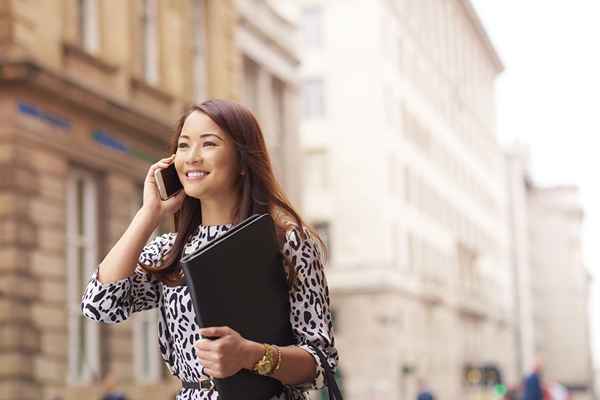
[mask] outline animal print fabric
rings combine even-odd
[[[140,266],[157,266],[173,246],[177,233],[172,232],[158,236],[148,243],[141,252],[133,275],[112,283],[102,283],[97,279],[98,267],[93,273],[81,298],[81,310],[84,316],[92,320],[105,323],[120,323],[134,313],[159,307],[158,337],[161,355],[171,373],[183,381],[195,382],[208,377],[201,375],[202,366],[196,355],[193,343],[200,339],[190,295],[186,285],[170,287],[150,277]],[[289,292],[290,310],[290,319],[297,345],[312,355],[317,366],[317,374],[312,382],[296,385],[286,385],[285,392],[271,400],[293,400],[308,399],[307,390],[324,388],[324,370],[313,347],[321,348],[329,364],[334,370],[339,359],[335,346],[330,309],[330,299],[320,251],[314,238],[308,237],[303,241],[296,226],[287,231],[283,250],[284,254],[296,268],[298,282]],[[198,226],[188,240],[184,247],[184,254],[190,253],[229,230],[233,224]],[[177,395],[176,400],[218,400],[218,393],[211,389],[181,389]]]

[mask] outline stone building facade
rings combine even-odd
[[[140,204],[143,181],[149,165],[166,154],[178,116],[190,104],[211,97],[241,99],[242,51],[237,42],[244,14],[239,14],[240,4],[233,0],[135,0],[120,2],[98,0],[30,1],[0,0],[0,158],[3,167],[0,188],[0,392],[5,399],[99,398],[101,390],[98,382],[110,372],[118,377],[118,385],[132,398],[160,399],[173,398],[180,383],[168,375],[157,351],[155,313],[141,313],[118,325],[96,324],[83,318],[79,310],[80,297],[92,271],[125,230]],[[268,131],[270,148],[279,147],[278,175],[285,177],[286,188],[298,198],[299,189],[294,185],[295,172],[284,158],[296,139],[293,114],[290,110],[281,131]],[[288,73],[277,82],[289,108],[293,108],[294,66],[299,63],[292,49],[265,62],[258,53],[256,61],[268,66],[278,62]],[[261,31],[253,45],[277,47],[280,42],[273,31]],[[285,29],[295,29],[274,13],[267,15],[267,22],[274,21]],[[159,229],[172,230],[168,220]],[[285,128],[286,141],[277,140]]]
[[[519,374],[524,375],[528,373],[537,359],[542,361],[545,382],[549,383],[558,382],[567,388],[575,399],[594,399],[594,372],[591,350],[589,305],[590,301],[590,275],[582,260],[582,225],[584,216],[577,186],[565,185],[544,187],[534,184],[529,173],[529,152],[525,146],[515,145],[506,151],[508,184],[511,201],[510,223],[512,234],[512,258],[516,288],[515,319],[519,321],[515,326],[515,334]]]
[[[465,368],[489,366],[498,369],[506,383],[516,381],[513,345],[512,287],[506,219],[507,203],[503,155],[495,134],[495,78],[504,68],[469,0],[392,0],[339,2],[304,0],[299,15],[303,42],[302,65],[303,96],[301,132],[305,169],[304,206],[311,221],[320,228],[330,243],[329,280],[336,312],[336,333],[341,356],[341,380],[349,399],[414,399],[419,378],[425,379],[440,399],[465,399],[480,395],[482,389],[465,379]]]

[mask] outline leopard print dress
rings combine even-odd
[[[177,233],[166,233],[155,238],[146,245],[139,256],[138,264],[133,275],[111,283],[102,283],[97,280],[98,268],[92,274],[82,297],[81,310],[84,316],[95,321],[107,323],[118,323],[127,319],[131,313],[155,308],[159,309],[158,331],[160,352],[170,372],[182,381],[195,382],[209,378],[201,374],[202,368],[193,345],[200,337],[195,321],[195,315],[187,286],[170,287],[150,278],[139,265],[150,266],[157,265],[174,244]],[[320,251],[314,239],[309,236],[303,241],[297,227],[287,231],[282,253],[294,264],[297,272],[297,284],[289,292],[290,308],[290,320],[297,345],[313,355],[317,366],[317,374],[312,382],[296,385],[286,385],[284,393],[271,400],[293,400],[308,399],[307,391],[324,388],[324,370],[314,348],[319,348],[325,355],[330,366],[335,370],[339,357],[335,347],[330,309],[329,293]],[[219,225],[199,225],[185,244],[183,252],[189,254],[229,230],[233,224]],[[176,400],[218,400],[218,393],[212,389],[182,388],[177,395]]]

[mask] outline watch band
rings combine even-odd
[[[279,370],[280,366],[281,366],[282,354],[281,349],[277,346],[273,346],[277,351],[277,363],[271,374]]]
[[[273,354],[273,349],[271,345],[267,344],[263,344],[264,349],[265,351],[262,358],[257,361],[253,369],[253,373],[254,372],[261,375],[268,375],[272,373],[275,366]]]

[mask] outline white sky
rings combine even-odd
[[[600,260],[600,250],[596,244],[600,231],[600,188],[597,181],[600,170],[600,153],[596,147],[600,130],[600,3],[596,0],[573,0],[569,1],[545,0],[472,0],[506,67],[498,82],[498,136],[501,143],[507,143],[515,139],[530,144],[533,179],[540,184],[572,183],[579,186],[582,204],[586,215],[583,232],[584,248],[584,262],[596,280],[600,279],[596,266]],[[600,282],[594,282],[592,308],[593,343],[596,365],[600,366],[600,297],[598,293]]]

